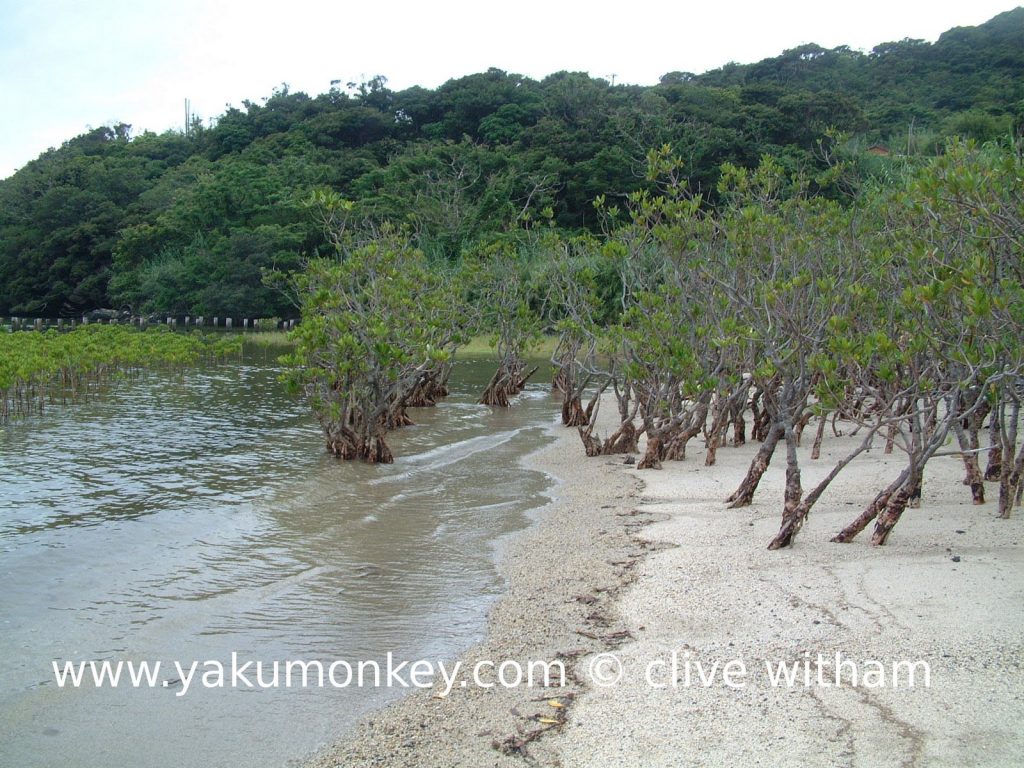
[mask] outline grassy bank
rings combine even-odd
[[[491,343],[492,338],[489,334],[475,337],[467,344],[459,348],[457,355],[461,357],[482,357],[495,356],[495,350]],[[558,337],[553,335],[544,335],[536,346],[529,350],[528,359],[548,360],[557,345]]]
[[[473,357],[490,357],[495,356],[495,351],[491,343],[492,337],[488,335],[475,336],[468,344],[459,348],[457,355],[462,358]],[[261,346],[289,346],[293,343],[290,338],[289,333],[284,331],[270,331],[257,334],[246,334],[245,342]],[[556,347],[559,337],[552,335],[544,335],[536,346],[529,351],[529,360],[548,360]]]

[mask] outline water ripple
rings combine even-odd
[[[496,540],[526,525],[526,511],[544,502],[545,477],[521,469],[518,459],[539,444],[555,410],[545,387],[530,387],[511,410],[482,407],[474,402],[492,372],[488,365],[459,364],[452,379],[452,396],[435,408],[414,411],[415,426],[394,432],[395,466],[338,463],[324,453],[318,430],[303,404],[285,396],[274,366],[248,361],[196,371],[184,376],[153,374],[68,409],[57,408],[0,431],[0,566],[6,588],[0,592],[0,680],[0,718],[16,736],[0,746],[0,764],[47,766],[70,753],[79,767],[129,763],[144,768],[164,764],[163,754],[172,749],[181,768],[236,762],[240,753],[254,766],[276,766],[299,756],[385,697],[387,692],[332,692],[311,696],[276,691],[256,696],[202,691],[177,708],[173,696],[103,690],[58,691],[48,680],[51,659],[226,659],[234,650],[267,660],[295,658],[381,658],[388,650],[408,659],[453,654],[479,637],[488,605],[503,588],[492,559]],[[250,759],[249,746],[257,740],[274,748]],[[196,728],[196,723],[216,722],[216,729]],[[61,735],[39,735],[50,725]],[[148,736],[124,740],[127,731]],[[166,752],[147,749],[158,740]]]

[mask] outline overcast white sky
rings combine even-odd
[[[0,0],[0,179],[42,152],[92,127],[119,122],[132,124],[135,132],[183,127],[185,97],[204,120],[221,115],[226,105],[262,99],[281,83],[313,95],[329,90],[331,80],[360,81],[381,73],[396,91],[416,84],[432,88],[452,78],[496,67],[538,78],[560,70],[584,71],[620,82],[651,84],[669,70],[702,72],[732,61],[753,62],[806,42],[868,50],[879,43],[909,37],[933,40],[949,27],[978,24],[1017,5],[1020,0],[937,0],[929,3],[868,0],[848,3],[796,0],[769,2],[698,2],[519,0],[508,2],[449,0],[376,0],[317,2],[313,0],[88,0]]]

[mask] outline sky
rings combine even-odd
[[[183,129],[185,98],[204,123],[246,100],[258,102],[286,82],[291,90],[315,95],[329,90],[332,80],[359,82],[383,74],[394,91],[417,85],[433,88],[450,79],[495,67],[539,79],[561,70],[581,71],[619,83],[651,84],[670,71],[704,72],[731,62],[750,63],[811,41],[827,48],[843,45],[867,51],[877,44],[909,37],[933,41],[949,27],[979,24],[1017,5],[1020,0],[937,0],[931,3],[867,0],[850,3],[792,0],[771,2],[615,0],[518,0],[504,3],[456,0],[360,0],[275,0],[0,0],[0,178],[5,178],[39,154],[91,128],[122,122],[133,125],[133,133]]]

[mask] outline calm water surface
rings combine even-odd
[[[324,453],[317,427],[302,404],[283,393],[274,365],[260,352],[244,361],[178,375],[153,374],[91,401],[0,429],[0,766],[42,766],[282,766],[297,761],[399,691],[367,689],[212,690],[199,687],[197,675],[184,697],[172,661],[253,660],[382,660],[389,650],[399,659],[451,659],[482,636],[486,609],[504,588],[495,568],[495,546],[528,523],[528,512],[546,502],[547,477],[521,468],[517,460],[542,444],[555,412],[547,388],[536,384],[505,412],[476,405],[475,400],[492,372],[490,362],[462,362],[452,374],[452,396],[436,408],[413,411],[417,426],[393,434],[394,466],[337,463]],[[50,663],[54,660],[160,660],[167,688],[57,688]]]

